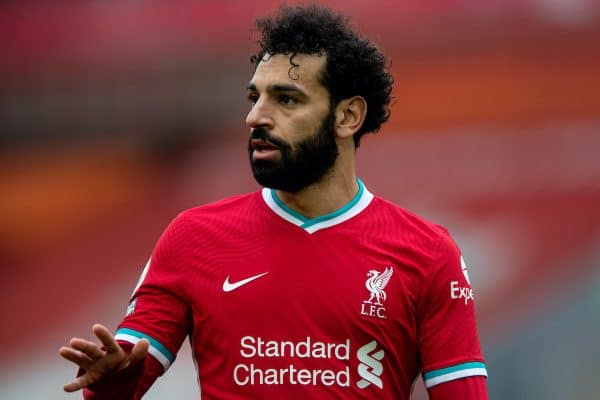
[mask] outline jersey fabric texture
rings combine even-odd
[[[288,208],[271,188],[184,211],[172,222],[160,238],[133,294],[126,316],[115,334],[119,342],[132,344],[145,337],[150,343],[150,355],[167,371],[186,336],[190,341],[197,370],[202,399],[343,398],[409,399],[415,379],[421,374],[427,388],[462,378],[487,376],[477,336],[472,291],[460,252],[446,230],[371,194],[359,180],[359,191],[349,204],[337,211],[318,218],[309,219]]]

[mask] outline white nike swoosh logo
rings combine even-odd
[[[231,283],[229,280],[229,276],[227,276],[227,277],[223,284],[223,291],[226,292],[230,292],[239,288],[240,287],[249,283],[264,276],[265,275],[269,272],[265,272],[242,280],[237,282]]]

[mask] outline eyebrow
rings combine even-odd
[[[279,92],[294,92],[304,97],[308,97],[308,95],[296,85],[288,84],[274,84],[267,87],[267,91],[276,93]],[[247,86],[247,91],[259,91],[254,83],[250,82]]]

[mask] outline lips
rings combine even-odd
[[[252,160],[272,160],[277,159],[280,155],[280,147],[268,141],[261,139],[250,139],[250,147],[252,150]]]
[[[273,144],[268,141],[261,139],[251,139],[250,144],[252,149],[256,151],[264,151],[279,150],[279,147]]]

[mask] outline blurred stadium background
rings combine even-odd
[[[127,299],[160,232],[181,209],[257,189],[247,165],[244,88],[252,72],[249,61],[256,40],[250,29],[252,19],[276,8],[279,1],[2,1],[0,8],[0,310],[3,327],[0,331],[0,399],[79,399],[62,392],[62,384],[71,379],[75,369],[59,358],[56,350],[72,336],[90,337],[91,324],[99,320],[114,328],[125,311]],[[491,399],[591,399],[600,396],[600,382],[596,377],[600,362],[600,3],[594,0],[494,0],[340,1],[323,2],[343,11],[390,56],[396,82],[392,119],[378,135],[366,137],[358,153],[358,174],[375,193],[447,226],[463,249],[475,287],[481,339],[488,365]],[[148,394],[147,399],[197,399],[198,389],[187,342],[174,366]],[[416,398],[426,398],[419,388]]]

